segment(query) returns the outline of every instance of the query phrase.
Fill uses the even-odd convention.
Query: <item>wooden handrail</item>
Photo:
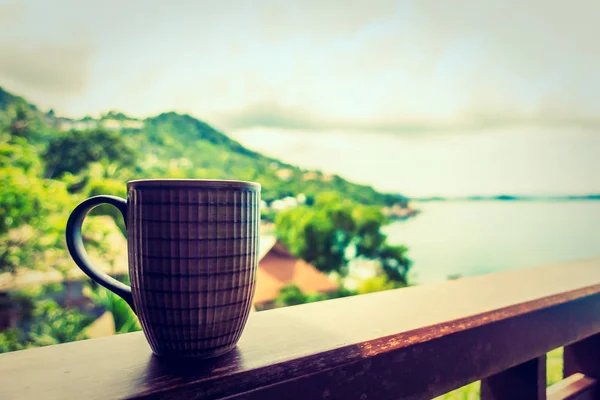
[[[547,395],[547,400],[554,400],[577,399],[582,400],[587,398],[592,399],[597,398],[595,390],[596,390],[597,383],[595,379],[586,376],[580,373],[576,373],[548,388]],[[583,396],[584,393],[588,393],[588,397]]]
[[[540,358],[554,348],[567,345],[566,353],[571,354],[572,373],[595,374],[593,360],[600,360],[597,354],[586,358],[581,355],[598,344],[600,330],[600,259],[494,274],[291,307],[252,314],[238,347],[232,352],[215,360],[171,363],[153,356],[142,334],[136,333],[22,351],[0,355],[0,399],[40,398],[163,398],[338,399],[422,399],[431,398],[483,378],[482,393],[487,389],[490,398],[507,398],[497,382],[513,382],[513,376],[532,376],[530,385],[542,385],[539,379]],[[524,375],[510,373],[515,367],[528,372]],[[576,348],[576,342],[585,343],[584,347]]]

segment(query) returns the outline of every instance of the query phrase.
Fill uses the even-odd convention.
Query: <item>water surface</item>
[[[416,283],[429,283],[445,280],[451,275],[471,276],[486,273],[600,256],[600,201],[542,202],[483,201],[479,202],[435,202],[417,204],[424,211],[413,219],[394,223],[384,228],[393,244],[404,244],[409,247],[409,255],[414,263],[410,278]]]

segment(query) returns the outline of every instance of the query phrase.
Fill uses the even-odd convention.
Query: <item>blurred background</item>
[[[0,352],[138,330],[136,317],[121,300],[94,285],[81,275],[66,253],[63,235],[68,214],[78,202],[95,193],[125,196],[126,181],[135,178],[201,178],[253,180],[263,184],[261,247],[255,310],[265,309],[512,269],[599,256],[600,196],[600,33],[596,19],[600,12],[600,3],[593,1],[290,1],[155,2],[0,1]],[[100,207],[84,226],[88,251],[102,267],[127,282],[125,227],[116,210]]]

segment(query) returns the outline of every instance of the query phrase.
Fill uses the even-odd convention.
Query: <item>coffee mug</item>
[[[113,196],[95,196],[84,201],[75,208],[68,220],[66,234],[68,249],[75,263],[94,281],[123,298],[138,315],[142,328],[153,352],[159,356],[178,358],[192,357],[207,358],[223,354],[233,349],[241,336],[251,309],[255,286],[259,238],[260,212],[260,184],[252,182],[216,180],[135,180],[127,183],[127,200]],[[130,287],[109,276],[91,264],[84,249],[81,233],[82,223],[88,212],[102,204],[111,204],[122,212],[127,228]]]

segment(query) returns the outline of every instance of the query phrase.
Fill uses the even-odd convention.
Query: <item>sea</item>
[[[320,169],[328,173],[335,173],[353,181],[371,185],[382,191],[400,193],[416,198],[440,196],[449,198],[478,195],[489,196],[505,194],[528,196],[575,195],[600,193],[600,132],[587,127],[522,126],[459,132],[420,132],[396,134],[385,132],[306,131],[269,128],[256,128],[234,131],[232,136],[248,147],[290,163],[309,169]],[[412,219],[392,223],[384,228],[390,243],[406,245],[413,265],[408,279],[415,284],[424,284],[454,278],[596,257],[600,257],[600,201],[460,201],[414,202],[422,212]]]
[[[422,212],[414,218],[392,223],[384,228],[390,243],[408,246],[408,256],[414,263],[408,278],[411,283],[422,284],[442,281],[451,278],[479,275],[493,272],[600,257],[600,201],[564,201],[560,202],[516,201],[446,201],[415,204]]]

